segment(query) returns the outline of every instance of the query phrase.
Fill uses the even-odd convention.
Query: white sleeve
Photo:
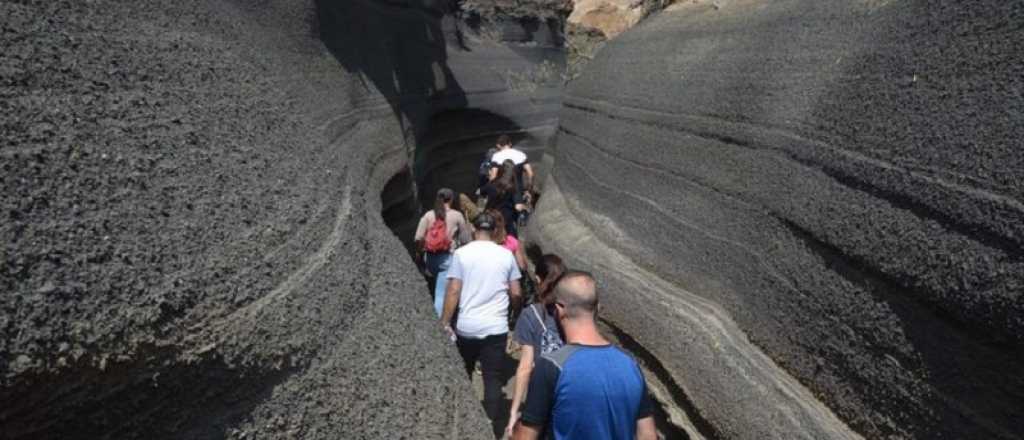
[[[459,252],[455,252],[452,257],[450,265],[447,274],[447,279],[456,279],[463,280],[463,270]]]

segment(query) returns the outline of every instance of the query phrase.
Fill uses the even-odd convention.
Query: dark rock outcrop
[[[395,201],[382,192],[390,178],[412,163],[418,147],[449,144],[429,128],[439,114],[495,115],[485,133],[463,130],[464,139],[505,130],[535,137],[538,147],[553,130],[558,85],[537,72],[559,63],[560,14],[554,6],[531,17],[477,16],[474,23],[446,2],[362,0],[304,1],[0,1],[0,106],[4,115],[0,137],[0,241],[0,376],[0,438],[277,438],[489,438],[489,429],[454,353],[439,332],[421,280],[381,218],[382,209]],[[502,30],[481,38],[483,28]]]
[[[788,0],[770,2],[724,1],[707,4],[681,3],[610,41],[565,96],[553,172],[536,218],[543,247],[576,257],[578,265],[598,270],[606,285],[606,317],[638,340],[664,364],[717,435],[726,438],[853,438],[851,430],[870,438],[1023,438],[1019,414],[1024,405],[1024,252],[1024,164],[1018,146],[1024,130],[1022,1],[922,2]]]

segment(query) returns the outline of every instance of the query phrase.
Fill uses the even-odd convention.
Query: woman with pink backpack
[[[454,199],[454,191],[447,188],[441,188],[437,193],[433,209],[425,213],[421,218],[417,226],[414,239],[417,259],[422,255],[429,275],[434,278],[434,306],[437,317],[441,316],[447,284],[447,271],[450,264],[452,253],[459,243],[468,243],[472,238],[471,231],[463,215],[451,206]]]

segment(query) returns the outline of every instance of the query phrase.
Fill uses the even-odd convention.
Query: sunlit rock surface
[[[454,350],[439,331],[421,279],[381,217],[384,182],[414,162],[417,146],[431,135],[430,121],[438,113],[474,107],[494,116],[489,133],[524,130],[538,147],[552,130],[558,90],[536,73],[545,62],[559,63],[559,13],[540,12],[530,33],[512,25],[484,40],[442,2],[349,0],[313,1],[96,1],[0,2],[0,106],[4,115],[0,137],[0,240],[0,438],[490,438],[490,430]]]
[[[897,438],[1022,438],[1019,410],[1024,407],[1024,299],[1024,157],[1018,148],[1024,131],[1024,102],[1021,98],[1024,58],[1024,2],[915,2],[790,0],[680,3],[611,40],[570,87],[564,101],[552,178],[535,219],[544,249],[568,254],[581,267],[595,269],[605,284],[605,316],[661,359],[714,432],[724,438]]]
[[[599,30],[607,38],[612,38],[638,23],[645,15],[644,2],[635,0],[575,0],[572,13],[567,20],[572,24]]]

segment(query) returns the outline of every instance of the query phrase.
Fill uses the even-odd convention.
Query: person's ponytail
[[[516,167],[511,160],[505,160],[502,164],[497,177],[495,180],[494,185],[497,190],[500,199],[507,195],[516,191]]]
[[[442,193],[438,193],[435,201],[433,210],[435,214],[435,220],[439,219],[443,221],[446,217],[445,207],[444,205],[446,201]]]

